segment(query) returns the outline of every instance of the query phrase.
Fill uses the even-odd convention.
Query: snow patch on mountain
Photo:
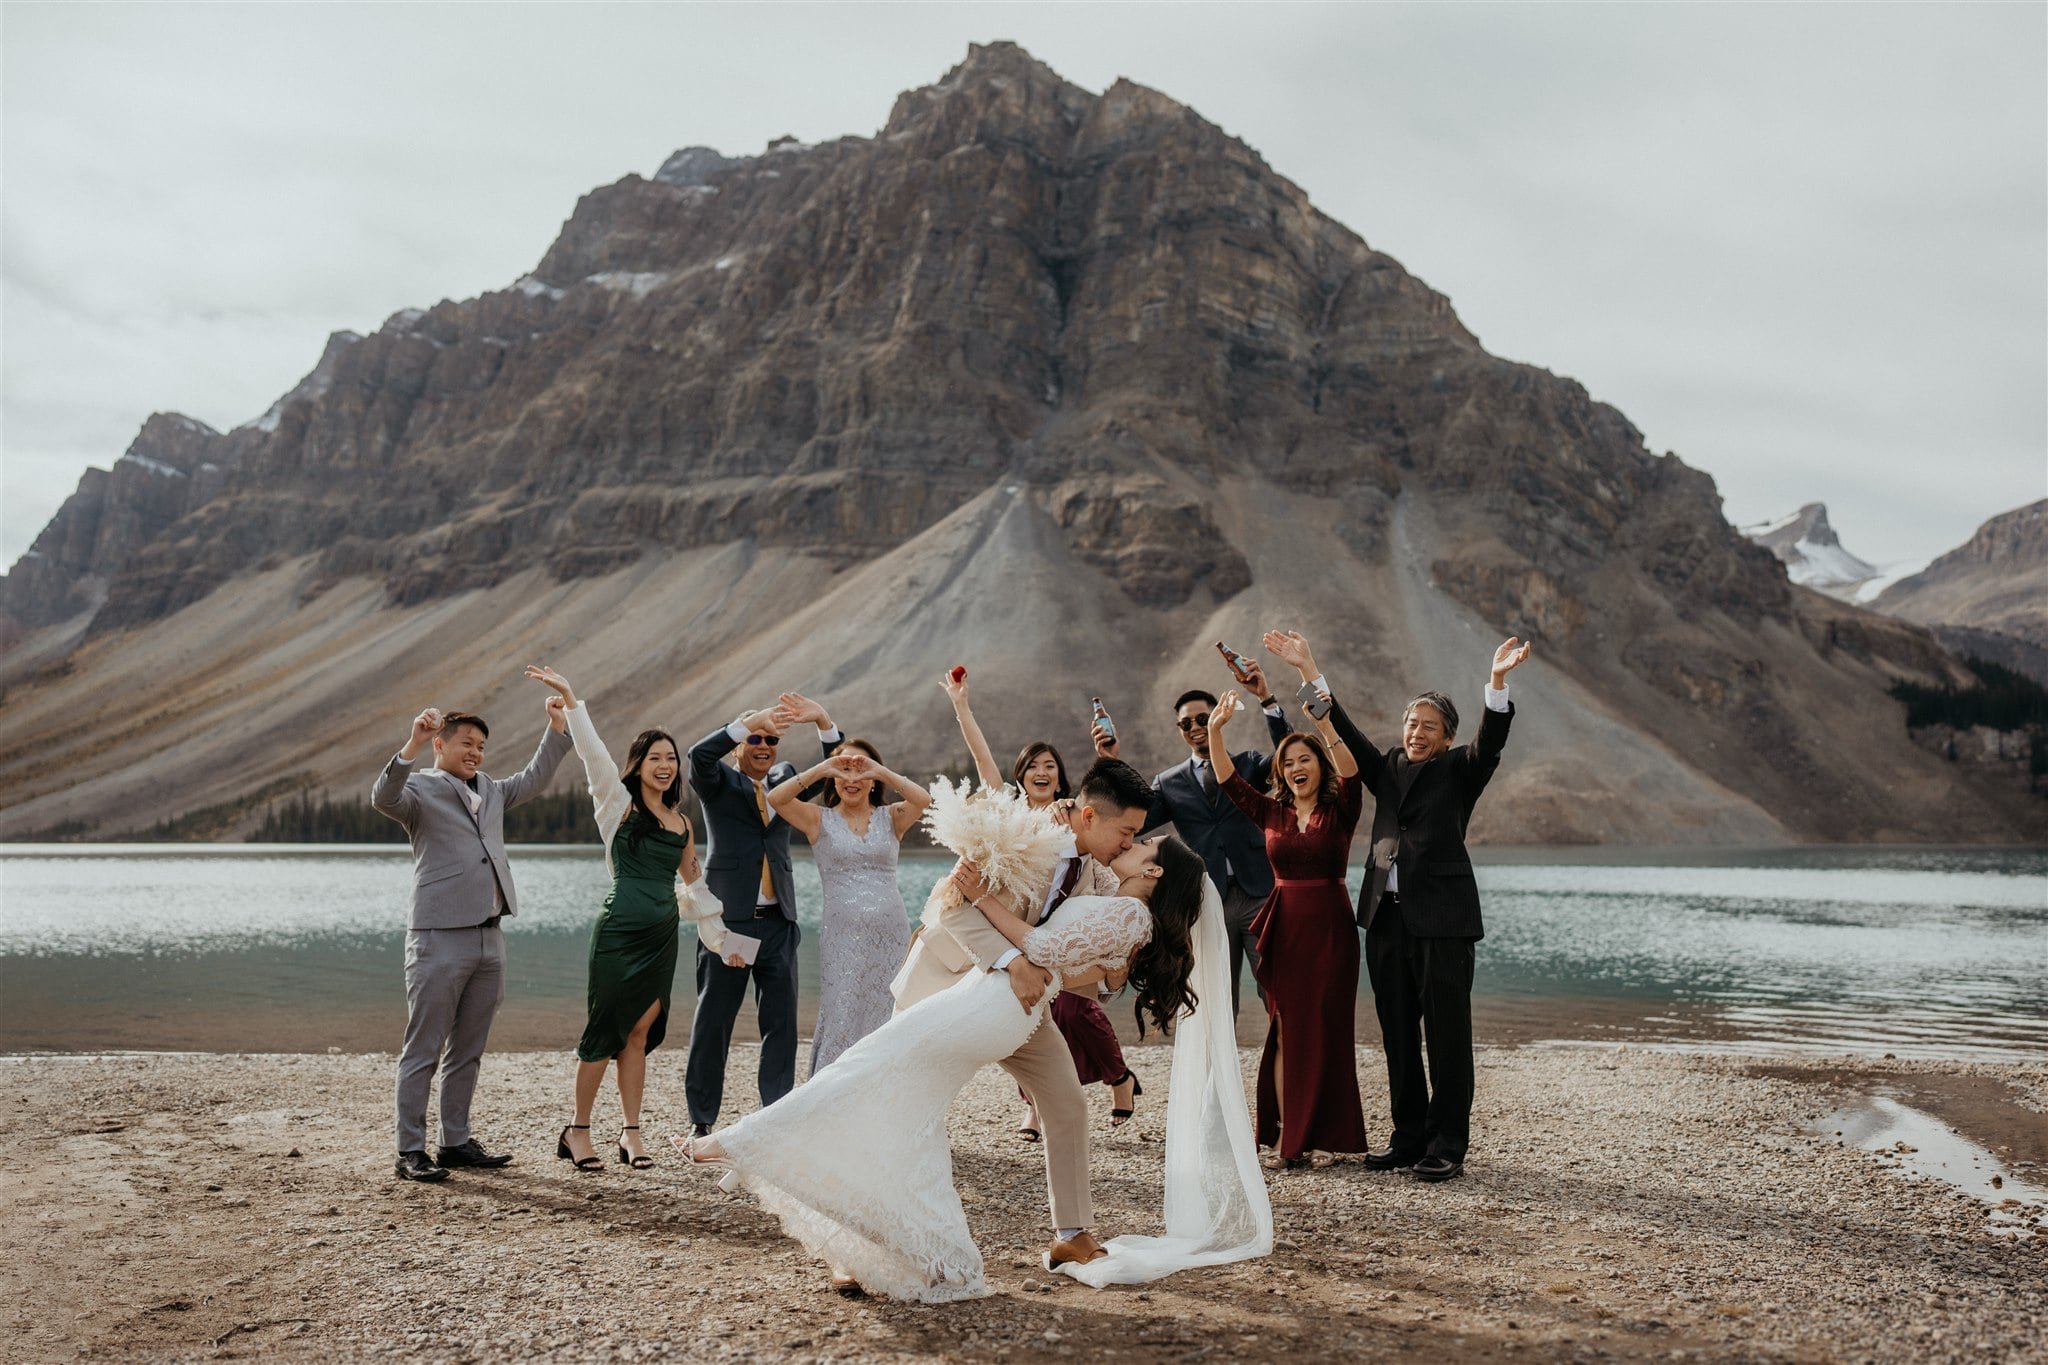
[[[1810,503],[1781,518],[1740,528],[1746,537],[1767,549],[1783,562],[1792,581],[1844,600],[1855,600],[1854,592],[1883,571],[1845,549],[1828,521],[1825,504]]]

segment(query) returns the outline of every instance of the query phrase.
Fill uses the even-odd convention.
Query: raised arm
[[[1510,636],[1496,651],[1486,694],[1479,735],[1468,751],[1468,766],[1472,770],[1467,782],[1475,791],[1482,789],[1498,765],[1509,731],[1514,709],[1509,695],[1507,675],[1529,657],[1532,645]]]
[[[631,801],[621,782],[619,769],[599,737],[586,705],[578,699],[569,681],[551,667],[528,665],[523,675],[548,687],[563,701],[569,735],[586,773],[586,782],[601,840],[608,851],[612,839],[631,807]]]
[[[373,808],[410,829],[417,813],[417,799],[406,786],[413,764],[420,751],[442,727],[441,711],[429,706],[415,717],[406,743],[386,765],[373,784],[370,801]]]
[[[498,784],[505,809],[510,809],[537,797],[553,778],[560,763],[572,747],[567,731],[566,706],[560,697],[550,697],[545,706],[548,723],[533,757],[525,769]]]
[[[1236,765],[1228,749],[1225,727],[1240,708],[1238,694],[1232,689],[1227,691],[1212,709],[1208,727],[1210,758],[1215,778],[1219,786],[1227,783],[1236,770]]]
[[[1268,631],[1263,638],[1264,646],[1292,665],[1305,683],[1331,698],[1330,712],[1317,723],[1326,740],[1341,744],[1348,754],[1352,770],[1346,773],[1341,759],[1333,752],[1332,759],[1342,777],[1361,776],[1368,786],[1376,786],[1386,757],[1364,736],[1336,702],[1305,638],[1295,631]]]
[[[869,780],[878,780],[896,793],[900,799],[888,807],[895,837],[900,841],[911,827],[921,818],[931,801],[930,793],[924,787],[884,766],[876,764],[855,750],[851,755],[840,755],[861,760],[858,773]]]
[[[968,745],[980,782],[987,787],[999,787],[1009,780],[997,764],[984,735],[969,706],[968,685],[963,678],[955,683],[950,670],[941,677],[941,684],[953,707],[957,722]]]
[[[1336,729],[1329,714],[1315,720],[1317,728],[1329,751],[1333,767],[1341,779],[1350,779],[1359,776],[1359,765],[1351,751],[1348,742]]]
[[[789,723],[778,708],[751,711],[693,744],[688,755],[691,785],[701,799],[708,802],[719,795],[722,785],[719,769],[722,759],[743,741],[748,732],[781,735]]]
[[[834,756],[843,744],[846,736],[835,725],[822,705],[798,693],[788,692],[779,696],[776,710],[788,727],[807,722],[815,726],[821,747],[821,758],[828,759]],[[820,783],[802,793],[805,800],[814,799],[822,794],[824,785]]]
[[[808,770],[796,774],[768,791],[767,800],[774,812],[814,843],[821,831],[823,808],[805,799],[814,787],[820,787],[838,773],[843,765],[840,759],[826,758]]]

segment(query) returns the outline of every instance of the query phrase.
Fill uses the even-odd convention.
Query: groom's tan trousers
[[[998,1062],[1036,1101],[1044,1141],[1048,1194],[1053,1229],[1087,1227],[1092,1217],[1089,1177],[1089,1141],[1087,1107],[1070,1049],[1050,1017],[1049,1006],[1039,1026],[1019,1050]],[[926,925],[911,946],[909,957],[892,985],[899,1011],[957,982],[961,976],[994,962],[1009,946],[978,911],[960,905],[956,893],[938,925]],[[1084,895],[1113,893],[1115,877],[1091,859],[1079,889]]]
[[[1035,1100],[1044,1141],[1050,1209],[1054,1228],[1086,1228],[1091,1222],[1087,1104],[1068,1044],[1050,1018],[1049,1008],[1040,1024],[1023,1046],[999,1063]]]

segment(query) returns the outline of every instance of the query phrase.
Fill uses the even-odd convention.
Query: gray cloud
[[[112,461],[150,410],[177,409],[222,427],[253,419],[312,365],[329,330],[373,327],[395,310],[504,286],[536,262],[580,194],[692,142],[751,152],[784,132],[811,140],[879,128],[897,91],[936,80],[975,41],[1014,38],[1075,82],[1099,90],[1121,75],[1165,91],[1250,143],[1326,210],[1447,294],[1492,351],[1571,375],[1629,414],[1653,444],[1713,473],[1739,522],[1823,498],[1852,550],[1878,561],[1938,553],[1987,516],[2048,491],[2048,11],[2028,6],[1552,6],[810,7],[414,6],[9,6],[0,11],[0,346],[0,561],[18,557],[88,464]]]

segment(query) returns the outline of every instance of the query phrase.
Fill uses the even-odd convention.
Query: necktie
[[[1214,776],[1213,768],[1210,764],[1197,761],[1195,765],[1201,787],[1210,804],[1215,806],[1220,790]]]
[[[772,875],[770,860],[764,848],[761,870],[759,893],[762,903],[778,899]],[[773,821],[765,795],[765,787],[757,780],[754,785],[757,808],[764,829]]]
[[[1085,856],[1077,854],[1069,863],[1061,881],[1041,918],[1041,922],[1069,898],[1078,883]]]

